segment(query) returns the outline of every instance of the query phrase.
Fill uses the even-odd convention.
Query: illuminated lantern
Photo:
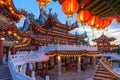
[[[41,7],[45,7],[50,1],[51,3],[51,0],[36,0],[39,4]]]
[[[61,5],[65,0],[58,0],[58,1]]]
[[[97,16],[92,16],[88,21],[88,25],[93,27],[94,26],[99,22],[99,17]]]
[[[116,16],[115,19],[118,24],[120,24],[120,16]]]
[[[95,28],[99,29],[103,29],[104,27],[103,28],[104,22],[103,20],[99,20],[98,24],[95,25]]]
[[[3,5],[5,4],[6,5],[12,0],[0,0],[0,4]]]
[[[62,5],[62,10],[64,13],[65,14],[70,18],[71,16],[72,18],[72,15],[78,11],[79,4],[78,4],[77,0],[65,0]]]
[[[112,21],[114,18],[114,16],[109,16],[111,17],[107,17],[107,19]]]
[[[103,27],[106,27],[107,26],[107,22],[108,21],[104,20],[103,19],[104,23]]]
[[[77,16],[77,21],[83,24],[87,22],[91,16],[91,13],[87,10],[83,10],[79,12]]]
[[[10,31],[8,31],[8,35],[11,35],[13,33]]]
[[[108,27],[111,23],[112,21],[107,19],[106,22],[106,27]]]

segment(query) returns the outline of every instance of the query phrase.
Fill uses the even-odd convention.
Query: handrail
[[[120,79],[120,74],[117,73],[106,64],[101,60],[99,61],[101,65],[102,63],[102,66],[115,76],[115,77]]]
[[[17,71],[14,64],[13,63],[12,59],[10,58],[12,57],[9,57],[8,64],[10,70],[13,80],[34,80],[28,76],[25,75],[18,72]]]

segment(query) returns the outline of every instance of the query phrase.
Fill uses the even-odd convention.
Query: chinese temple
[[[44,10],[44,7],[52,0],[36,0],[36,2],[38,2],[40,6],[40,13],[38,18],[36,20],[33,13],[26,12],[25,10],[18,10],[14,5],[13,0],[0,0],[0,80],[56,80],[51,78],[51,76],[50,71],[55,72],[55,75],[60,76],[67,72],[75,72],[80,74],[84,71],[86,71],[90,67],[95,70],[96,69],[96,74],[99,67],[104,71],[108,71],[107,66],[103,62],[107,62],[106,57],[102,57],[99,62],[98,61],[104,51],[110,51],[118,46],[114,45],[111,45],[110,42],[115,40],[115,38],[109,38],[103,34],[102,36],[97,39],[92,40],[98,44],[94,46],[93,46],[88,43],[90,42],[85,42],[85,38],[87,38],[88,37],[86,32],[82,34],[71,34],[70,31],[75,29],[79,27],[78,21],[79,22],[83,23],[81,24],[86,24],[88,20],[81,20],[81,18],[80,18],[83,8],[90,11],[85,11],[85,13],[89,14],[89,19],[92,13],[93,14],[99,16],[101,21],[105,23],[104,25],[98,24],[99,22],[94,23],[95,28],[100,29],[104,29],[110,25],[114,17],[119,23],[119,17],[116,17],[120,15],[119,5],[120,1],[116,0],[116,2],[113,0],[108,1],[106,0],[103,1],[99,0],[93,1],[95,0],[59,0],[58,1],[62,6],[63,11],[68,17],[69,18],[76,12],[72,11],[68,12],[66,11],[70,9],[66,9],[65,5],[69,5],[66,3],[70,2],[71,4],[75,3],[77,5],[73,8],[79,8],[75,11],[79,14],[77,19],[78,20],[73,23],[69,23],[71,22],[67,20],[65,24],[61,23],[59,19],[58,18],[58,14],[56,13],[52,14],[52,9],[49,9],[49,11],[47,14]],[[25,17],[24,23],[22,29],[18,29],[16,25],[23,18],[21,17]],[[109,79],[114,79],[119,80],[120,78],[118,75],[119,74],[111,73],[115,71],[109,71],[110,73],[113,77]],[[101,77],[99,75],[95,74],[93,80],[97,80]],[[92,26],[91,21],[87,23]],[[107,65],[111,65],[113,63],[108,62],[109,64]],[[100,66],[96,68],[96,67],[97,63]],[[103,8],[102,9],[103,6],[107,6]],[[53,0],[53,1],[57,1],[58,0]],[[99,79],[102,80],[106,80],[104,79]],[[98,3],[100,4],[98,7]]]
[[[114,49],[118,47],[118,46],[114,44],[113,45],[110,43],[116,39],[112,37],[110,38],[103,34],[98,38],[93,39],[93,41],[97,43],[98,47],[98,51],[103,52],[108,51],[108,52],[113,50]]]

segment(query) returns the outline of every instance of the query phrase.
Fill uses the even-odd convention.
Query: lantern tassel
[[[71,26],[71,19],[72,18],[68,17],[68,25]]]

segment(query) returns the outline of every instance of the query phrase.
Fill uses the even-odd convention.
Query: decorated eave
[[[72,50],[74,51],[68,50],[69,51],[63,50],[55,50],[57,51],[52,51],[48,53],[45,54],[49,56],[49,57],[56,56],[100,56],[102,54],[100,52],[96,51],[92,51],[80,50],[81,51],[77,50]]]
[[[50,28],[53,24],[53,26],[62,28],[68,31],[72,30],[79,27],[78,25],[74,26],[70,25],[72,26],[66,25],[65,25],[55,20],[51,14],[49,14],[48,17],[47,21],[43,24],[39,26],[43,28],[48,28],[49,27]]]
[[[112,41],[116,40],[116,39],[112,37],[110,38],[106,36],[103,34],[98,38],[96,38],[91,41],[98,42],[108,41]]]
[[[5,17],[10,21],[17,22],[27,13],[23,10],[20,11],[16,9],[14,5],[13,0],[9,0],[3,1],[5,0],[0,0],[0,14],[5,15],[3,16],[7,16]]]
[[[76,36],[71,35],[67,35],[63,34],[50,31],[46,29],[45,29],[41,27],[45,25],[44,24],[38,27],[33,23],[30,23],[30,25],[29,29],[33,29],[31,30],[35,33],[42,33],[42,34],[56,36],[65,38],[76,39]],[[80,40],[84,39],[84,37],[79,37],[79,41]],[[55,25],[54,22],[53,24]],[[45,24],[46,24],[46,23],[45,22]],[[66,27],[66,26],[65,25],[65,27]]]

